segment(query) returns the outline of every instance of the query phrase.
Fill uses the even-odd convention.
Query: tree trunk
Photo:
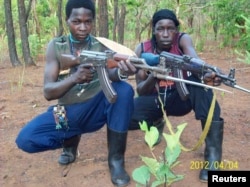
[[[137,11],[135,17],[136,15],[136,20],[135,33],[135,37],[140,43],[141,40],[140,29],[141,31],[140,24],[141,19],[142,11],[136,10]]]
[[[126,12],[127,14],[126,9],[126,5],[124,4],[122,4],[119,18],[121,19],[119,19],[118,30],[118,41],[120,44],[124,44],[124,30],[125,24]]]
[[[38,36],[39,40],[41,40],[41,29],[37,13],[36,8],[36,1],[32,0],[31,1],[31,5],[33,17],[35,24],[35,31]],[[27,20],[26,21],[27,23]]]
[[[25,22],[27,22],[30,14],[33,2],[34,1],[35,4],[35,0],[30,0],[29,0],[29,5],[28,3],[27,11],[25,8]]]
[[[96,35],[96,19],[94,19],[92,30],[91,35],[92,33],[95,37]],[[96,8],[96,0],[92,0],[95,5]]]
[[[4,0],[5,14],[5,20],[7,35],[8,39],[8,43],[9,55],[11,63],[13,67],[21,65],[21,63],[19,59],[18,58],[15,42],[15,36],[13,22],[12,13],[11,4],[11,0]]]
[[[22,45],[22,49],[24,61],[25,65],[30,66],[35,64],[31,56],[30,51],[28,37],[29,36],[27,26],[26,18],[27,16],[25,11],[25,7],[24,0],[18,0],[18,5],[19,23],[20,30]]]
[[[57,36],[61,36],[62,35],[64,31],[63,27],[62,14],[62,0],[58,0],[57,15],[58,20],[59,24],[59,26]]]
[[[107,0],[100,0],[98,1],[99,5],[98,3],[99,17],[98,22],[99,32],[99,36],[108,38],[109,37],[108,26],[108,13]]]
[[[117,41],[117,34],[116,36],[117,31],[117,27],[119,19],[118,4],[118,0],[114,0],[114,5],[113,12],[114,10],[113,21],[113,40],[116,41]]]

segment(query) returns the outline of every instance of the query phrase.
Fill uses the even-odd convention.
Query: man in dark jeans
[[[132,117],[132,121],[129,127],[130,130],[139,129],[139,122],[144,120],[151,126],[156,126],[161,134],[165,124],[162,120],[163,115],[160,103],[158,99],[158,93],[160,95],[164,105],[164,109],[168,116],[182,116],[188,114],[192,109],[195,113],[195,118],[201,122],[202,130],[205,126],[213,96],[213,90],[193,85],[186,85],[190,95],[186,100],[181,99],[177,91],[175,83],[171,81],[160,80],[156,78],[151,74],[143,70],[139,70],[136,75],[136,81],[137,85],[136,89],[138,94],[134,101],[134,113]],[[179,22],[173,11],[166,9],[158,10],[153,16],[152,21],[152,35],[151,39],[141,43],[138,45],[135,51],[139,58],[143,52],[157,54],[159,54],[164,51],[179,55],[188,55],[195,58],[198,58],[196,51],[195,51],[191,37],[187,34],[179,31]],[[216,102],[210,129],[205,140],[206,146],[204,156],[205,161],[208,162],[208,167],[201,170],[199,177],[201,181],[207,181],[208,177],[208,170],[216,170],[215,162],[220,162],[222,155],[223,127],[224,122],[220,115],[220,108],[218,103]],[[214,73],[211,73],[200,76],[195,74],[189,75],[183,70],[183,74],[186,79],[197,82],[203,81],[207,84],[216,86],[220,85],[221,81]]]

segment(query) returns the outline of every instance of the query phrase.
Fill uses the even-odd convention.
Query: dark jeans
[[[19,148],[27,152],[32,153],[61,148],[63,140],[69,138],[73,136],[91,132],[96,131],[103,127],[107,123],[108,128],[114,131],[119,132],[127,132],[129,124],[133,111],[133,103],[134,91],[132,87],[127,83],[122,81],[120,82],[111,83],[113,87],[116,91],[118,96],[116,102],[112,104],[107,101],[103,92],[99,92],[96,96],[89,100],[83,103],[73,104],[67,105],[65,106],[69,129],[56,129],[56,125],[55,120],[53,114],[53,106],[49,107],[47,111],[37,116],[25,125],[21,130],[16,139],[16,143]]]
[[[187,114],[192,110],[195,112],[195,118],[198,120],[206,120],[209,111],[213,96],[212,90],[203,87],[187,84],[186,85],[190,94],[188,99],[184,101],[181,99],[176,89],[172,89],[167,91],[165,95],[161,93],[161,99],[162,99],[167,116],[183,116]],[[139,96],[134,99],[134,111],[131,122],[129,128],[131,130],[135,129],[139,129],[139,122],[145,120],[150,126],[154,121],[158,120],[163,117],[162,108],[161,110],[161,105],[158,99],[158,93],[153,94],[145,96]],[[213,115],[213,121],[220,121],[220,106],[216,100],[216,103]],[[188,79],[192,81],[199,82],[199,79],[191,75]]]

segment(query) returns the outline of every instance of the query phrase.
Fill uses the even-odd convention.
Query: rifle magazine
[[[100,84],[105,95],[105,96],[110,103],[115,103],[117,98],[117,94],[115,90],[113,88],[108,78],[107,73],[104,67],[99,66],[97,67],[96,67],[100,83]]]
[[[187,88],[185,83],[183,82],[176,82],[176,88],[178,92],[178,93],[183,101],[187,100],[189,96],[189,92]],[[178,69],[174,69],[173,74],[174,72],[174,76],[179,78],[180,79],[185,79],[183,78],[183,74],[182,70]]]

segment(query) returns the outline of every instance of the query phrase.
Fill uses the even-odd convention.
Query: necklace
[[[70,32],[69,37],[70,41],[73,43],[80,43],[80,41],[76,40]]]
[[[82,50],[90,50],[92,45],[91,44],[91,37],[89,36],[86,38],[84,44],[85,42],[87,43],[83,46],[82,47],[80,41],[74,39],[71,33],[70,33],[69,37],[70,49],[71,54],[75,56],[79,56]],[[75,47],[75,44],[79,46],[77,47]]]

